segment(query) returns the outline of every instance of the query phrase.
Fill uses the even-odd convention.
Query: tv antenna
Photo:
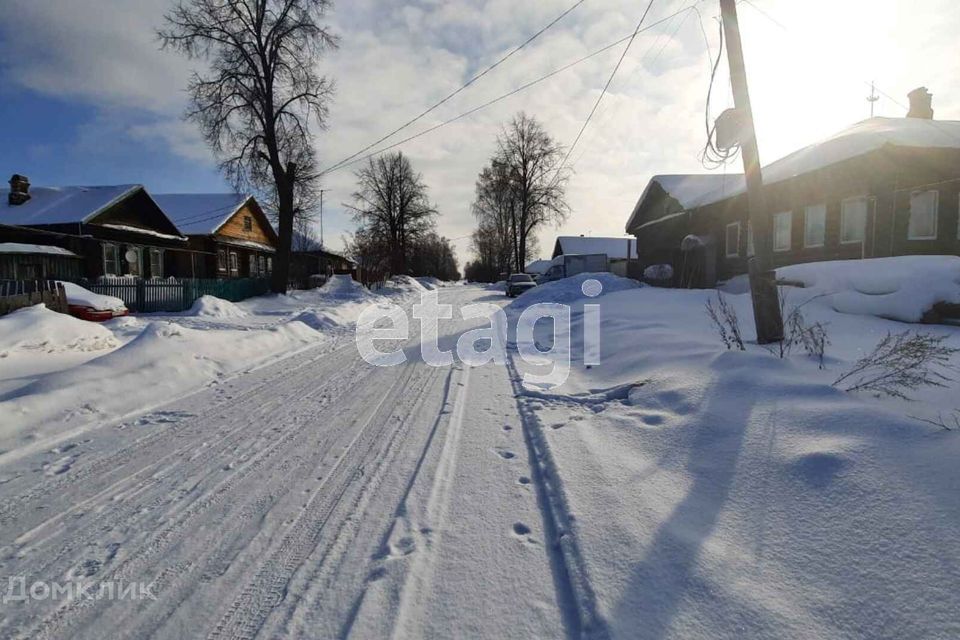
[[[875,83],[871,81],[871,94],[866,99],[870,104],[870,117],[873,118],[874,116],[875,106],[876,102],[880,100],[880,96],[876,94]]]

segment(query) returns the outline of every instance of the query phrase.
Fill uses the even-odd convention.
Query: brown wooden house
[[[256,199],[247,194],[160,194],[153,197],[182,233],[188,237],[191,251],[188,262],[182,265],[182,270],[197,278],[249,278],[266,277],[272,272],[274,256],[278,242],[277,234]]]
[[[9,191],[0,191],[0,242],[31,244],[60,247],[80,257],[80,275],[92,279],[107,277],[161,278],[178,275],[178,265],[188,257],[187,239],[167,217],[141,185],[74,187],[32,187],[25,176],[13,175]]]
[[[960,122],[910,118],[870,118],[763,168],[763,177],[774,267],[806,262],[919,254],[960,255]],[[707,286],[747,271],[746,260],[754,252],[743,176],[655,176],[636,205],[625,229],[637,238],[639,258],[643,265],[672,264],[677,286]]]

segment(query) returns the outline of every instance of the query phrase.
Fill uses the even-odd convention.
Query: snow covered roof
[[[551,267],[551,260],[539,259],[541,260],[535,260],[526,265],[524,272],[528,274],[543,274]]]
[[[629,244],[635,240],[631,237],[614,238],[608,237],[560,236],[556,242],[553,254],[554,257],[561,255],[606,254],[609,259],[626,259],[630,257],[628,252]]]
[[[184,235],[211,235],[227,222],[251,197],[247,194],[229,193],[209,194],[158,194],[153,196],[154,200]]]
[[[815,171],[877,150],[885,146],[920,148],[945,148],[960,149],[960,121],[932,120],[917,118],[893,118],[875,117],[857,123],[825,139],[794,152],[762,168],[764,184],[772,184]],[[746,187],[744,177],[740,176],[723,190],[716,189],[693,201],[690,206],[703,206],[745,193]]]
[[[75,258],[80,258],[76,254],[66,249],[59,247],[44,245],[16,243],[0,243],[0,254],[27,254],[34,255],[38,254],[53,255]]]
[[[734,188],[740,188],[743,184],[743,174],[668,174],[654,176],[649,182],[637,202],[626,226],[628,230],[632,229],[644,203],[654,185],[659,185],[663,191],[676,200],[684,210],[691,208],[707,194],[716,193],[724,193]]]
[[[144,188],[140,185],[116,185],[107,186],[32,187],[29,192],[31,197],[28,201],[18,205],[11,205],[8,200],[9,189],[0,189],[0,221],[5,224],[18,225],[39,225],[87,222],[110,206],[136,191]]]

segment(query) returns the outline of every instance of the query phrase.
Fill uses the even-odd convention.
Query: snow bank
[[[197,390],[213,380],[239,371],[278,353],[286,354],[317,343],[321,336],[301,322],[290,322],[264,330],[197,330],[166,322],[150,322],[136,338],[112,352],[76,367],[42,376],[32,383],[0,398],[0,415],[4,416],[0,432],[0,448],[10,449],[21,436],[29,433],[31,438],[41,438],[90,423],[100,424],[132,412],[141,412]]]
[[[896,257],[861,260],[823,262],[789,266],[777,269],[778,278],[802,281],[808,288],[822,295],[829,295],[832,308],[841,313],[870,315],[907,322],[917,322],[938,302],[960,303],[960,256],[902,256]]]
[[[338,298],[367,298],[372,295],[362,284],[356,281],[349,275],[333,275],[317,290],[321,294]]]
[[[508,311],[520,311],[531,305],[541,303],[556,303],[567,304],[577,300],[586,299],[584,285],[589,281],[598,281],[602,288],[599,295],[604,295],[619,291],[634,289],[641,285],[635,281],[608,273],[602,273],[585,273],[539,285],[523,293],[507,307]],[[594,285],[586,285],[588,290]]]
[[[392,277],[388,280],[383,288],[378,292],[385,295],[404,295],[419,294],[429,290],[416,279],[410,276],[401,275]]]
[[[126,309],[125,304],[120,298],[98,294],[90,291],[73,283],[65,282],[59,282],[63,285],[68,301],[69,305],[88,307],[98,311],[118,311]]]
[[[419,282],[426,290],[434,290],[451,286],[453,286],[454,283],[441,280],[435,277],[416,277],[415,280]]]
[[[888,331],[903,331],[903,325],[883,319],[838,313],[827,298],[810,299],[816,292],[789,288],[788,306],[803,300],[806,317],[827,323],[831,338],[826,371],[801,352],[784,361],[751,343],[747,352],[725,352],[704,312],[704,304],[715,292],[642,288],[614,292],[596,299],[602,317],[601,364],[582,366],[584,299],[573,303],[571,336],[574,364],[568,382],[553,390],[527,389],[523,398],[533,430],[546,446],[543,463],[572,534],[568,540],[572,558],[584,569],[593,602],[587,602],[614,638],[703,639],[829,637],[953,637],[960,603],[960,545],[953,534],[960,522],[960,506],[955,489],[960,483],[960,438],[906,417],[956,409],[955,389],[931,389],[909,404],[844,393],[829,384]],[[747,341],[754,340],[749,295],[729,295]],[[939,327],[951,346],[960,346],[960,329]],[[549,344],[549,324],[537,330],[538,342]],[[835,284],[821,280],[816,285],[827,290]],[[514,358],[521,371],[531,368]]]
[[[187,315],[198,317],[213,318],[242,318],[248,315],[245,311],[232,302],[209,295],[205,295],[195,301]]]
[[[4,357],[14,351],[29,351],[45,353],[68,351],[95,351],[114,348],[120,344],[110,331],[96,323],[89,322],[50,310],[43,303],[34,306],[21,309],[0,318],[0,357]]]

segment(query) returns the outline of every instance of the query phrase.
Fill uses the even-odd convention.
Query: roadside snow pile
[[[417,280],[410,276],[403,275],[390,278],[379,292],[386,295],[401,295],[420,294],[428,290]]]
[[[960,256],[903,256],[862,260],[822,262],[790,266],[777,269],[777,276],[782,279],[802,281],[807,287],[820,295],[829,295],[833,309],[842,313],[874,316],[907,322],[918,322],[937,302],[960,303]]]
[[[78,319],[71,316],[50,310],[43,303],[31,307],[23,308],[0,318],[0,357],[5,357],[12,351],[28,351],[50,353],[66,351],[95,351],[114,348],[120,345],[111,332],[99,324]]]
[[[612,638],[685,639],[891,637],[955,637],[960,606],[960,542],[953,533],[959,525],[960,438],[905,416],[949,414],[957,407],[955,388],[932,389],[917,395],[917,402],[887,401],[837,390],[831,383],[888,332],[903,332],[904,325],[878,318],[836,313],[827,298],[810,298],[803,310],[809,321],[827,322],[830,340],[825,371],[801,351],[783,360],[755,344],[749,295],[728,295],[726,299],[738,314],[748,351],[725,351],[703,309],[717,293],[645,287],[573,303],[569,353],[555,355],[554,365],[574,356],[568,382],[548,391],[528,384],[521,401],[527,407],[533,436],[543,445],[545,470],[557,495],[554,508],[568,533],[566,553],[589,590],[576,593]],[[601,306],[601,364],[584,367],[583,303]],[[947,335],[949,346],[960,347],[960,330],[953,327],[922,328]],[[536,331],[538,344],[551,345],[549,322]],[[787,307],[814,291],[792,290]],[[535,369],[513,358],[521,372]],[[827,290],[836,284],[820,280],[816,285]]]
[[[67,282],[60,282],[59,284],[63,285],[68,300],[68,304],[77,306],[88,307],[100,311],[118,311],[126,308],[124,301],[119,298],[94,293],[73,283]]]
[[[30,384],[0,397],[0,415],[4,416],[0,432],[0,449],[17,447],[19,438],[28,433],[32,439],[50,436],[93,423],[99,425],[132,412],[142,412],[193,392],[215,379],[232,374],[267,359],[266,355],[287,354],[316,343],[321,338],[316,331],[299,322],[290,322],[263,330],[197,330],[166,322],[150,322],[138,336],[115,351],[75,367],[42,376]]]
[[[340,323],[325,312],[316,310],[307,310],[293,316],[289,322],[300,322],[315,330],[319,331],[338,327]]]
[[[372,295],[362,284],[356,281],[349,275],[333,275],[328,279],[326,283],[317,290],[320,294],[337,298],[367,298]]]
[[[196,300],[187,314],[191,316],[209,318],[222,318],[222,319],[246,317],[248,314],[242,309],[232,302],[209,295],[205,295]]]
[[[416,279],[426,290],[434,290],[449,287],[454,285],[454,283],[441,280],[435,277],[417,277]]]
[[[531,305],[541,303],[553,303],[566,304],[587,298],[586,293],[590,293],[594,298],[619,291],[634,289],[640,286],[638,282],[609,273],[585,273],[539,285],[523,293],[506,308],[510,310],[521,310]],[[596,285],[591,281],[600,282],[600,290],[596,292]]]

